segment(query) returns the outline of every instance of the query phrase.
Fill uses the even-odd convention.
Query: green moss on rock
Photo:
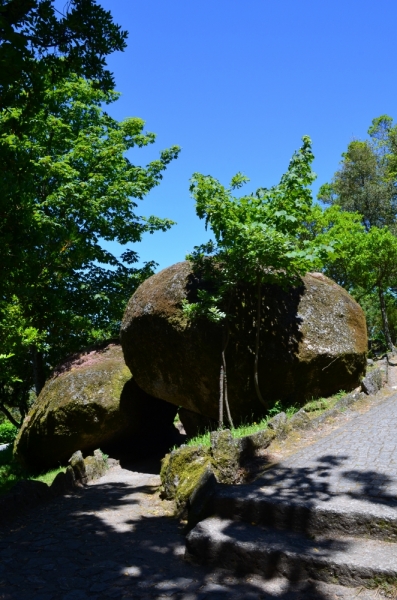
[[[357,387],[366,368],[367,337],[365,317],[361,308],[345,290],[320,273],[308,273],[297,287],[284,290],[276,286],[264,285],[261,291],[263,321],[261,334],[258,372],[262,395],[270,405],[279,400],[302,405],[313,397],[329,396],[341,389],[348,391]],[[188,262],[175,264],[147,279],[135,292],[126,308],[121,330],[121,339],[126,360],[139,386],[149,394],[214,420],[218,418],[220,352],[223,344],[222,328],[204,319],[188,324],[182,310],[182,300],[195,301],[201,283],[193,273]],[[228,371],[228,395],[232,417],[236,424],[250,418],[263,416],[263,407],[257,397],[254,382],[254,360],[251,350],[255,343],[255,318],[257,307],[257,291],[255,286],[240,286],[235,289],[228,313],[233,316],[230,320],[230,335],[226,355]]]
[[[134,425],[130,406],[123,407],[121,398],[131,379],[131,374],[124,362],[121,346],[112,344],[100,351],[88,353],[74,359],[58,370],[58,374],[48,381],[25,419],[14,445],[14,453],[18,460],[27,467],[41,470],[66,462],[77,449],[86,453],[119,437]],[[129,405],[133,400],[133,394],[129,394]],[[136,430],[143,425],[135,423]]]
[[[174,499],[178,508],[184,507],[187,502],[211,461],[210,449],[202,446],[192,447],[184,446],[166,455],[162,461],[160,476],[162,481],[163,493],[166,499]]]

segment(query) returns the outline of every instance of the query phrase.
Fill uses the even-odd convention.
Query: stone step
[[[203,516],[215,515],[221,518],[238,520],[272,527],[282,530],[288,529],[292,531],[315,535],[321,534],[330,536],[339,535],[377,539],[390,542],[397,542],[397,502],[383,499],[359,499],[340,496],[333,496],[322,499],[317,496],[312,498],[302,498],[298,495],[287,498],[270,486],[224,486],[218,485],[215,490],[211,502]]]
[[[281,576],[293,581],[298,580],[309,579],[348,586],[374,587],[384,583],[393,584],[397,583],[397,552],[394,544],[372,539],[363,540],[346,537],[333,538],[322,536],[311,538],[300,533],[283,531],[267,527],[251,525],[247,523],[215,517],[211,517],[197,524],[188,534],[186,540],[186,559],[212,565],[241,573],[253,573],[269,578]]]

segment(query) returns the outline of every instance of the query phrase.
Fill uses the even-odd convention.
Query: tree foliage
[[[155,142],[154,134],[144,132],[144,121],[135,117],[118,123],[103,110],[104,106],[116,100],[113,75],[106,66],[106,57],[114,51],[124,49],[127,35],[95,0],[70,0],[61,12],[56,8],[54,0],[0,0],[0,183],[2,191],[0,199],[0,236],[2,267],[0,274],[0,407],[15,422],[13,408],[17,407],[21,416],[25,415],[33,383],[39,392],[51,368],[66,355],[94,342],[117,335],[124,303],[139,283],[153,272],[154,262],[149,262],[139,269],[135,265],[139,255],[130,248],[119,259],[102,248],[100,240],[117,241],[123,244],[139,242],[144,232],[169,229],[171,221],[154,217],[144,218],[136,215],[137,202],[161,181],[163,169],[179,154],[177,146],[163,151],[158,159],[143,167],[133,164],[124,154]]]
[[[190,190],[195,201],[197,215],[211,228],[216,242],[196,248],[192,258],[198,260],[210,250],[217,262],[222,265],[223,278],[226,285],[234,285],[238,281],[253,283],[262,282],[288,285],[297,276],[306,272],[317,258],[321,247],[314,248],[312,242],[302,239],[303,223],[311,215],[312,201],[310,186],[315,177],[311,169],[313,158],[310,139],[305,135],[301,149],[293,155],[287,171],[282,177],[280,183],[268,189],[260,188],[254,194],[238,197],[233,196],[234,190],[241,188],[248,180],[241,172],[233,177],[227,189],[212,177],[195,173],[192,178]]]
[[[66,12],[62,13],[54,7],[54,0],[0,0],[0,110],[17,106],[23,110],[24,118],[32,114],[42,105],[42,96],[50,79],[52,85],[56,85],[71,73],[96,81],[96,85],[107,91],[114,88],[113,76],[106,67],[106,57],[114,51],[125,49],[127,33],[114,23],[110,12],[106,11],[93,0],[71,0],[65,7]],[[18,125],[23,126],[21,120]]]
[[[373,120],[369,130],[370,140],[355,140],[350,143],[346,152],[342,154],[342,160],[340,168],[335,174],[331,183],[323,185],[320,189],[318,198],[326,204],[338,204],[342,210],[361,214],[363,224],[368,231],[372,226],[382,227],[387,226],[392,227],[396,224],[397,208],[396,167],[397,152],[397,127],[393,127],[392,119],[386,115]]]
[[[310,168],[313,158],[310,138],[305,136],[301,147],[292,157],[287,172],[283,175],[279,184],[268,189],[261,188],[251,195],[235,197],[234,191],[241,188],[249,180],[239,172],[232,179],[229,187],[225,187],[215,178],[196,173],[192,177],[190,190],[195,201],[197,214],[212,230],[215,240],[196,248],[188,258],[193,261],[196,269],[207,271],[207,275],[217,281],[217,292],[213,295],[203,291],[199,301],[191,305],[185,304],[185,311],[189,317],[206,315],[212,320],[221,320],[228,316],[217,307],[220,298],[224,297],[238,284],[243,282],[257,287],[258,309],[256,319],[256,332],[254,376],[258,398],[264,403],[259,388],[257,373],[261,319],[261,287],[263,283],[274,283],[285,287],[295,282],[298,276],[306,273],[321,256],[332,249],[304,237],[304,223],[309,219],[312,207],[311,184],[316,177]],[[212,272],[208,275],[208,267]]]
[[[397,260],[397,247],[395,235],[397,230],[397,129],[391,117],[384,115],[373,120],[368,132],[369,140],[351,142],[342,157],[341,167],[335,174],[331,184],[325,184],[320,188],[319,199],[326,203],[332,205],[332,209],[326,211],[316,220],[319,230],[323,227],[327,230],[326,237],[335,239],[335,253],[326,267],[329,274],[363,302],[371,316],[371,322],[379,323],[379,319],[375,317],[377,309],[381,316],[383,333],[386,344],[390,349],[394,349],[388,314],[392,309],[394,297],[392,290],[397,288],[397,273],[395,265]],[[341,214],[339,208],[346,214]]]

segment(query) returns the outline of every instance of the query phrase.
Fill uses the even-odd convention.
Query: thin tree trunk
[[[34,382],[36,394],[38,396],[43,388],[45,384],[45,380],[44,363],[43,356],[42,352],[38,351],[37,348],[33,347],[32,350],[33,370]]]
[[[0,410],[4,413],[7,418],[15,427],[20,428],[22,424],[23,423],[20,423],[15,419],[7,408],[2,404],[0,404]]]
[[[219,407],[219,428],[223,428],[223,410],[224,388],[224,371],[223,364],[221,365],[219,383],[220,388]]]
[[[386,309],[386,305],[384,295],[384,291],[380,288],[378,288],[379,299],[383,324],[384,332],[387,344],[390,350],[393,352],[396,350],[392,342]]]
[[[256,393],[259,400],[266,409],[268,408],[268,404],[263,398],[259,387],[258,370],[259,357],[260,337],[261,315],[261,305],[262,301],[261,290],[261,279],[259,273],[257,276],[257,306],[256,329],[256,341],[255,352],[254,375],[254,381]]]
[[[224,378],[224,398],[226,410],[227,415],[229,423],[232,429],[234,429],[234,426],[230,411],[228,400],[228,396],[227,375],[226,366],[225,351],[226,345],[222,353],[223,368]]]

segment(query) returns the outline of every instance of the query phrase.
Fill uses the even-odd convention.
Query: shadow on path
[[[89,486],[80,492],[57,500],[18,520],[2,532],[0,544],[0,600],[77,600],[114,598],[200,600],[236,599],[329,600],[333,598],[353,598],[357,590],[338,588],[338,596],[320,583],[273,580],[266,582],[258,576],[244,576],[189,564],[184,561],[184,531],[176,519],[163,516],[164,509],[157,495],[158,477],[128,472],[125,481],[110,481]],[[332,474],[334,467],[339,469],[345,457],[324,456],[314,470],[307,469],[285,470],[277,468],[272,479],[291,483],[283,493],[298,495],[306,500],[331,497],[326,482],[321,482],[321,477]],[[360,482],[360,474],[348,472],[346,478],[358,477],[359,484],[367,485],[367,476],[379,484],[379,489],[384,490],[385,480],[371,472],[363,473],[364,481]],[[329,555],[340,547],[341,542],[331,540],[321,546],[321,551]],[[360,594],[360,599],[373,598],[365,592]],[[298,570],[292,578],[299,580],[302,574]],[[274,577],[275,571],[269,571],[268,577]],[[371,496],[373,502],[378,502],[377,497]],[[248,491],[252,492],[252,486],[246,486]]]

